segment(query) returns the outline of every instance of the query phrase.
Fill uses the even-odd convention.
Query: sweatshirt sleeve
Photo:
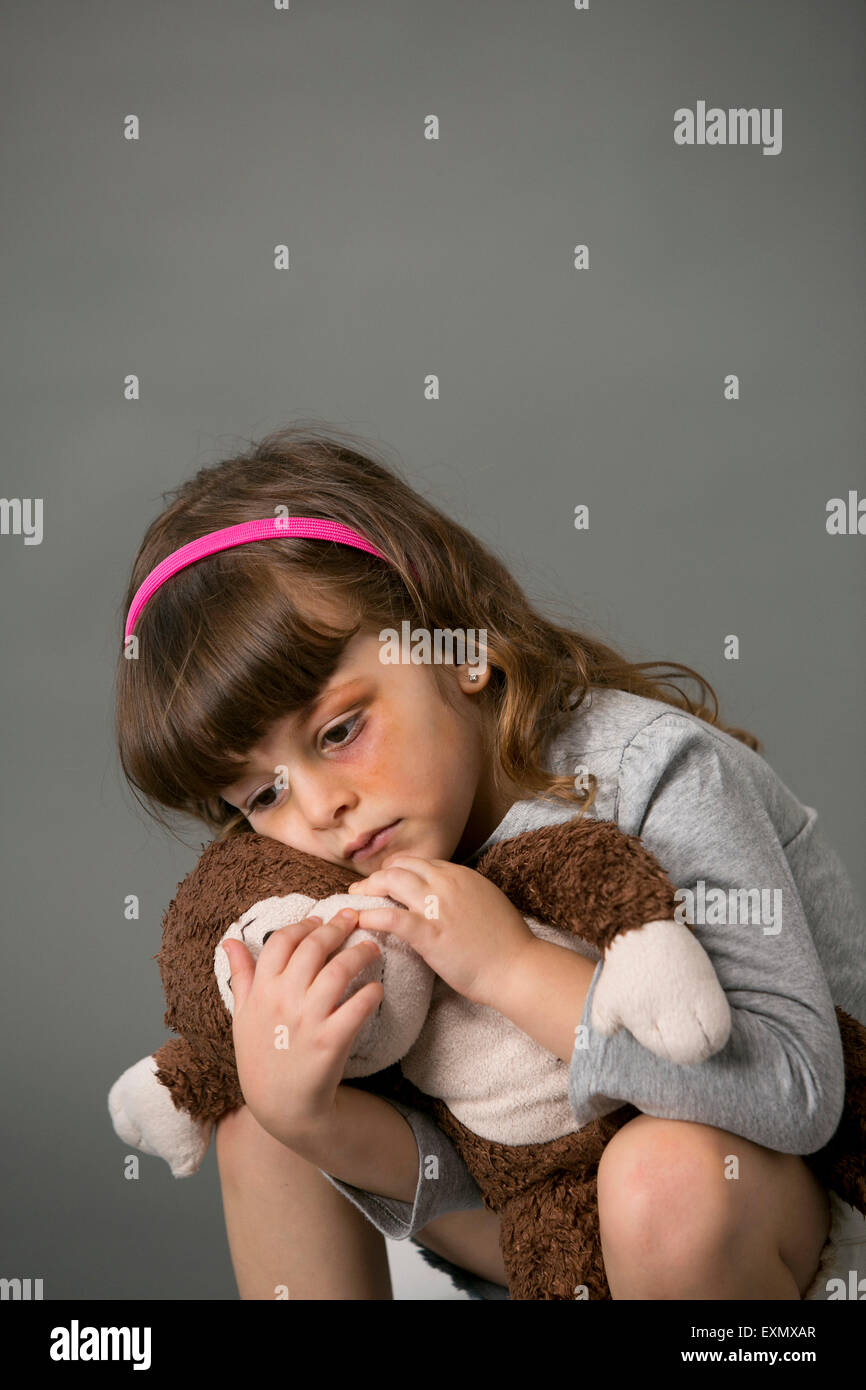
[[[479,1188],[453,1144],[428,1115],[389,1096],[383,1096],[409,1123],[418,1145],[419,1165],[416,1189],[412,1202],[406,1202],[365,1191],[323,1172],[324,1176],[358,1208],[383,1235],[395,1240],[408,1239],[437,1218],[449,1212],[483,1206]]]
[[[581,1018],[585,1046],[575,1045],[569,1068],[569,1102],[581,1126],[627,1102],[653,1116],[705,1123],[737,1134],[779,1152],[810,1154],[828,1142],[839,1123],[844,1103],[844,1058],[835,1010],[785,849],[807,813],[763,759],[749,748],[681,713],[654,718],[627,744],[620,763],[615,820],[628,833],[638,835],[680,891],[677,899],[713,964],[731,1009],[732,1031],[725,1048],[701,1063],[684,1065],[661,1059],[641,1046],[625,1028],[608,1038],[593,1030],[590,1022],[594,992],[605,961],[596,966]]]

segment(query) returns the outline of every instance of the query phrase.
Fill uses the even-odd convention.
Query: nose
[[[357,797],[338,776],[330,775],[318,771],[293,782],[290,805],[293,801],[297,809],[310,828],[316,833],[326,833],[341,828],[345,816],[357,805]]]

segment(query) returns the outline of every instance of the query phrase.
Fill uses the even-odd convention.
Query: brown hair
[[[234,782],[239,765],[277,719],[308,709],[335,670],[346,643],[361,628],[397,627],[406,618],[416,629],[483,629],[491,678],[479,697],[488,712],[487,735],[497,786],[506,778],[533,794],[555,796],[588,808],[597,793],[593,776],[581,792],[571,776],[554,776],[542,766],[543,744],[593,688],[616,688],[682,708],[760,751],[753,734],[721,724],[715,691],[693,668],[672,662],[632,662],[598,639],[553,621],[534,608],[501,561],[474,536],[415,491],[359,437],[316,422],[298,422],[265,437],[246,451],[203,469],[163,497],[174,499],[148,527],[134,564],[120,619],[120,631],[136,589],[169,552],[225,525],[281,514],[323,516],[350,525],[392,560],[392,564],[349,546],[303,538],[260,541],[227,549],[178,572],[151,597],[137,623],[138,656],[119,660],[116,685],[116,732],[122,770],[148,812],[166,826],[158,807],[186,812],[223,837],[251,830],[245,816],[222,799],[217,790]],[[310,622],[317,594],[333,600],[354,619],[349,627]],[[697,705],[671,681],[685,678],[698,682]],[[445,699],[448,685],[435,663],[432,669]]]

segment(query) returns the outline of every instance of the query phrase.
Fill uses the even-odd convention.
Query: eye
[[[342,720],[337,724],[331,726],[322,737],[323,746],[336,747],[346,746],[360,731],[357,726],[360,716],[356,714]],[[325,743],[333,733],[339,735],[346,729],[352,729],[352,734],[349,738],[341,737],[333,742]]]
[[[263,802],[261,798],[269,794],[277,792],[277,788],[272,785],[256,795],[250,802],[246,813],[248,816],[254,814],[263,810],[272,809],[276,802]]]
[[[341,748],[347,746],[357,738],[363,730],[364,722],[359,713],[340,720],[326,730],[322,737],[322,747]],[[277,800],[265,801],[262,798],[275,794],[278,798],[282,790],[272,785],[264,789],[249,802],[245,813],[248,817],[275,808]],[[330,742],[332,734],[338,736]],[[345,733],[346,729],[350,731],[347,737]]]

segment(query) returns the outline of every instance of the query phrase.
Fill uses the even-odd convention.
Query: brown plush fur
[[[157,956],[167,1003],[165,1025],[180,1034],[155,1052],[158,1080],[170,1090],[174,1105],[201,1120],[214,1120],[244,1103],[235,1068],[231,1018],[220,996],[213,968],[214,949],[227,930],[252,904],[265,898],[299,891],[317,900],[346,891],[355,874],[252,833],[211,844],[179,888],[163,920],[163,946]],[[425,1095],[401,1075],[398,1064],[372,1077],[344,1083],[362,1087],[369,1085],[427,1111],[455,1145],[479,1186],[485,1206],[501,1215],[501,1244],[512,1300],[610,1299],[598,1231],[597,1176],[600,1157],[613,1134],[639,1112],[628,1104],[578,1131],[544,1143],[512,1146],[482,1139],[461,1124],[442,1101]],[[488,849],[476,869],[496,884],[522,913],[574,933],[603,951],[618,933],[674,917],[674,885],[636,837],[624,835],[614,823],[578,819],[524,833]],[[866,1028],[837,1008],[846,1064],[846,1108],[831,1143],[807,1159],[824,1184],[866,1213]]]

